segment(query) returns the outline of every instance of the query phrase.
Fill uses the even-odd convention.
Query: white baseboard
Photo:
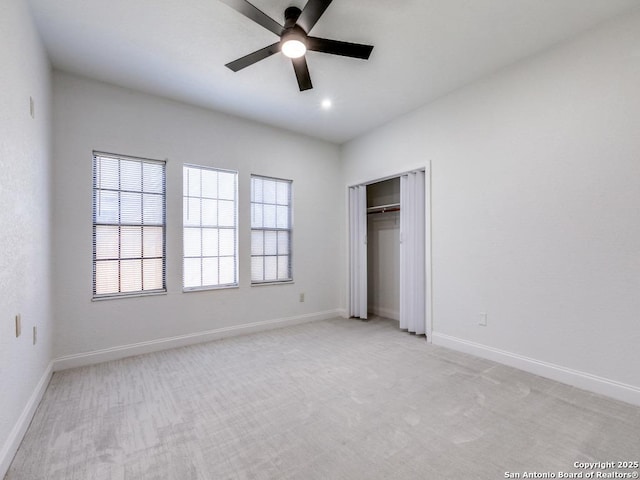
[[[342,313],[341,309],[332,310],[278,319],[255,322],[241,325],[220,328],[206,331],[131,344],[93,351],[59,357],[53,361],[53,371],[57,371],[100,363],[153,352],[207,342],[223,338],[269,330],[299,324],[339,317]]]
[[[484,358],[544,377],[632,404],[640,406],[640,387],[630,385],[576,370],[534,359],[491,347],[444,334],[433,332],[432,337],[433,344],[445,347]]]
[[[369,306],[368,311],[373,314],[378,316],[399,321],[399,312],[397,311],[382,307],[376,306]]]
[[[339,317],[347,319],[349,317],[347,309],[339,308],[341,309],[337,309],[337,313]]]
[[[37,408],[49,383],[53,370],[53,363],[50,362],[26,404],[21,414],[0,451],[0,478],[4,478],[31,422]]]

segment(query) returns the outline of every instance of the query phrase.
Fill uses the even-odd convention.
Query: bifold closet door
[[[349,316],[366,319],[367,317],[367,236],[366,185],[361,185],[349,188],[349,252],[350,264],[349,273],[350,291]]]
[[[425,171],[415,171],[401,176],[400,201],[401,208],[400,213],[400,327],[416,334],[425,334],[426,330],[425,232]]]

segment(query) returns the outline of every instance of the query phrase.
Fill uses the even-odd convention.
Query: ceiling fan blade
[[[374,47],[373,46],[346,42],[327,39],[308,36],[307,39],[307,46],[308,50],[331,54],[363,59],[368,59]]]
[[[313,88],[308,67],[306,60],[304,56],[292,59],[294,69],[298,83],[300,91],[304,91]]]
[[[333,0],[309,0],[300,14],[296,23],[305,30],[306,34],[310,31],[331,3]]]
[[[246,0],[220,0],[229,6],[280,37],[284,28],[284,27]]]
[[[268,57],[274,54],[279,52],[280,48],[279,41],[273,44],[256,51],[238,59],[227,64],[225,66],[232,70],[236,72],[255,63]]]

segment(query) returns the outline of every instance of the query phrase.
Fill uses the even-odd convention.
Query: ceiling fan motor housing
[[[285,30],[286,30],[295,26],[298,19],[301,13],[300,9],[294,6],[292,6],[285,9],[284,15],[285,21]]]
[[[296,7],[288,7],[285,11],[284,15],[285,19],[285,24],[281,35],[280,46],[281,51],[288,56],[284,46],[288,42],[294,41],[295,42],[299,42],[305,47],[299,46],[300,51],[294,55],[299,56],[301,51],[303,54],[307,47],[307,33],[298,25],[296,23],[301,13],[300,9]]]

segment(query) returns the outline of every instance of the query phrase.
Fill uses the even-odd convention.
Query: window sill
[[[295,284],[294,280],[289,280],[285,281],[275,281],[269,282],[251,283],[251,287],[269,286],[278,285],[286,285]]]
[[[213,286],[201,287],[183,288],[182,293],[198,292],[211,291],[219,290],[236,289],[240,288],[238,284],[233,284],[235,285]]]
[[[165,290],[163,291],[145,292],[130,294],[117,294],[105,296],[93,297],[91,301],[94,302],[99,302],[109,300],[145,297],[156,296],[167,295],[167,291]]]

